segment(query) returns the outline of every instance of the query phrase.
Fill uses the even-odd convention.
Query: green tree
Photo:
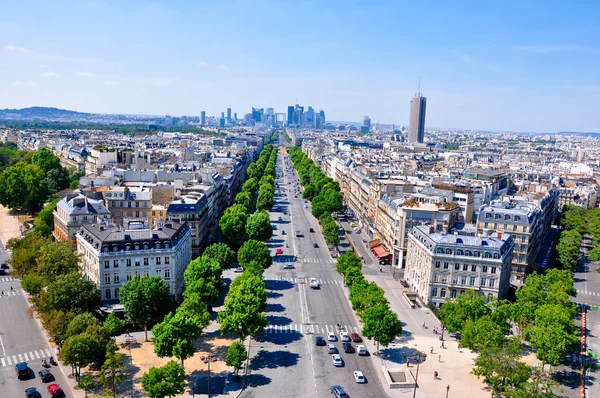
[[[559,262],[560,262],[564,269],[574,272],[577,264],[582,257],[580,249],[582,238],[579,232],[575,230],[566,230],[561,233],[559,242],[556,248],[558,255]]]
[[[62,166],[60,164],[60,159],[55,155],[47,148],[42,148],[34,153],[32,159],[32,164],[38,166],[44,173],[48,173],[52,170],[58,169],[62,169]]]
[[[359,282],[364,281],[364,277],[363,277],[361,269],[357,267],[353,267],[348,270],[344,276],[344,281],[346,285],[350,288],[356,283]]]
[[[151,367],[148,372],[143,374],[141,383],[144,391],[145,391],[149,398],[157,398],[172,397],[181,394],[185,391],[187,384],[185,378],[185,369],[175,361],[170,361],[162,367]]]
[[[245,234],[245,229],[247,217],[247,208],[239,204],[234,204],[225,210],[224,215],[220,218],[219,225],[220,229],[223,236],[231,245],[235,245],[242,240]]]
[[[73,272],[65,275],[61,275],[55,278],[54,282],[50,283],[45,291],[43,291],[40,297],[40,308],[44,311],[50,311],[54,310],[79,313],[86,311],[91,311],[100,304],[100,293],[95,283],[87,279],[77,272]]]
[[[565,231],[572,230],[576,231],[580,234],[584,234],[586,231],[585,210],[579,206],[573,205],[566,205],[562,210],[561,217],[560,215],[559,223]]]
[[[247,171],[248,177],[253,179],[258,180],[262,177],[263,170],[258,168],[256,164],[257,163],[252,163],[248,166]]]
[[[246,348],[242,343],[238,341],[234,341],[229,347],[227,351],[226,359],[225,363],[229,366],[233,366],[237,377],[239,369],[241,367],[244,361],[248,358]]]
[[[57,345],[61,345],[68,337],[67,331],[71,320],[75,317],[75,313],[54,310],[47,312],[40,312],[40,317],[44,327],[50,336],[52,341]]]
[[[203,329],[210,323],[210,318],[206,312],[204,317],[194,313],[177,310],[175,314],[171,313],[166,316],[162,322],[154,326],[153,331],[152,329],[155,352],[159,357],[168,357],[172,356],[180,359],[182,368],[184,364],[184,360],[189,358],[194,355],[195,350],[194,341],[199,338]]]
[[[395,313],[385,304],[377,304],[366,309],[362,317],[363,325],[362,334],[367,337],[374,339],[377,343],[377,353],[380,344],[386,347],[402,334],[402,324]]]
[[[22,238],[13,238],[8,241],[6,246],[7,250],[12,250],[12,254],[9,260],[9,262],[12,268],[12,277],[23,278],[31,272],[35,272],[37,268],[36,261],[39,255],[41,247],[51,241],[40,233],[35,231],[26,235]]]
[[[54,229],[54,213],[53,213],[60,198],[55,198],[49,203],[39,212],[34,221],[34,230],[47,237],[51,236]]]
[[[184,273],[184,279],[187,286],[191,286],[196,282],[201,280],[217,288],[222,284],[222,274],[223,270],[220,264],[217,260],[210,258],[206,256],[202,256],[190,262]]]
[[[22,209],[31,212],[39,211],[43,206],[43,204],[47,197],[47,193],[45,187],[42,183],[44,176],[44,172],[37,166],[21,162],[7,168],[0,175],[0,204],[11,209]]]
[[[150,276],[152,277],[134,278],[123,285],[119,291],[119,298],[121,303],[124,307],[127,315],[132,322],[144,327],[145,339],[147,342],[147,329],[161,319],[164,315],[168,313],[171,305],[169,285],[158,276]]]
[[[247,209],[252,209],[253,197],[250,193],[246,192],[239,192],[236,196],[234,200],[234,204],[239,204],[243,206]]]
[[[102,326],[108,336],[115,336],[125,327],[125,322],[121,319],[116,316],[112,313],[110,313],[105,320]]]
[[[86,333],[82,333],[68,338],[64,343],[59,353],[59,359],[63,361],[66,365],[69,365],[75,368],[76,379],[79,380],[80,372],[81,368],[89,365],[93,363],[96,356],[97,351],[103,348],[99,343],[98,340]]]
[[[255,178],[250,178],[243,184],[242,191],[250,193],[254,198],[255,193],[258,189],[258,180]]]
[[[225,244],[221,243],[214,243],[206,248],[203,254],[204,258],[205,257],[211,258],[218,261],[220,265],[223,270],[229,269],[236,259],[236,253],[232,250]]]
[[[81,375],[78,383],[77,384],[78,387],[83,390],[85,395],[83,396],[87,397],[88,392],[92,390],[92,389],[96,387],[96,384],[94,380],[90,374],[86,373]]]
[[[544,304],[535,311],[535,319],[534,324],[531,329],[530,338],[531,344],[536,350],[536,356],[542,363],[542,369],[546,363],[556,367],[564,357],[569,349],[578,345],[579,341],[578,335],[575,328],[574,320],[575,310],[574,305],[570,308],[556,304]]]
[[[224,304],[224,310],[218,313],[218,319],[220,326],[220,330],[222,334],[237,332],[241,342],[249,336],[254,336],[260,334],[268,324],[268,320],[263,313],[266,309],[266,292],[264,287],[264,283],[260,277],[249,274],[238,283],[232,284]]]
[[[102,384],[107,386],[110,385],[114,396],[116,396],[116,389],[117,385],[127,379],[126,372],[126,368],[123,359],[123,354],[114,352],[116,353],[108,353],[100,372],[100,381]]]
[[[472,350],[479,350],[483,349],[488,345],[498,346],[502,344],[505,336],[501,327],[488,315],[485,315],[475,320],[467,320],[463,329],[461,332],[461,340],[460,344]]]
[[[66,335],[69,337],[77,335],[85,332],[89,327],[94,326],[99,326],[100,324],[99,319],[95,318],[93,314],[89,312],[85,312],[75,316],[70,322],[67,329]]]
[[[79,270],[79,263],[81,256],[79,253],[72,251],[70,247],[61,242],[50,242],[40,247],[39,253],[36,260],[38,274],[44,277],[50,282],[54,281],[59,276],[75,272]]]
[[[256,204],[257,209],[262,210],[266,210],[271,209],[274,205],[274,194],[271,192],[267,190],[260,190],[257,199],[257,206]]]
[[[28,274],[22,279],[21,284],[22,288],[32,297],[32,301],[35,305],[39,304],[39,298],[44,288],[47,284],[46,279],[35,272],[33,272]]]
[[[351,251],[347,251],[339,256],[336,262],[336,269],[338,273],[344,275],[352,268],[356,268],[360,269],[362,267],[362,263],[359,257],[357,256]]]
[[[247,219],[246,228],[246,232],[249,238],[260,241],[264,241],[270,239],[272,236],[272,229],[270,217],[268,213],[264,210],[255,213]]]
[[[462,331],[466,323],[470,320],[475,321],[485,315],[489,315],[491,311],[487,304],[484,296],[476,293],[473,289],[469,289],[462,293],[455,299],[448,301],[443,305],[439,313],[439,316],[442,323],[450,332]]]
[[[351,302],[353,310],[361,317],[367,309],[380,304],[387,306],[388,302],[384,295],[384,291],[378,287],[376,283],[368,281],[364,279],[360,279],[351,286],[349,298]]]
[[[244,245],[238,252],[238,261],[242,267],[246,267],[250,262],[255,261],[262,265],[264,269],[268,268],[272,263],[272,259],[268,247],[262,242],[256,240],[250,239]]]
[[[215,302],[218,297],[219,293],[218,285],[204,279],[198,279],[193,281],[189,284],[187,284],[186,289],[183,294],[184,299],[193,301],[194,304],[200,303],[204,304],[205,309],[211,304]],[[191,305],[192,303],[188,303]]]

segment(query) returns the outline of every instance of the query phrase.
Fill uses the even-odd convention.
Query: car
[[[243,267],[238,267],[234,269],[234,272],[237,273],[242,273],[244,271]]]
[[[0,265],[0,269],[4,269],[8,270],[10,268],[7,263],[3,263]]]
[[[356,224],[354,222],[350,222],[349,225],[352,227],[356,227]]]
[[[341,340],[344,342],[350,342],[351,340],[349,334],[345,331],[341,331],[340,334]]]
[[[310,278],[309,282],[309,286],[313,289],[318,289],[320,287],[319,284],[319,283],[316,278]]]
[[[38,374],[42,382],[49,382],[54,380],[54,377],[50,371],[46,369],[45,369],[38,371]]]
[[[337,367],[339,367],[343,366],[343,362],[342,359],[339,354],[333,354],[331,357],[333,365]]]
[[[281,248],[277,248],[276,250],[276,254],[278,255],[283,254],[283,250]]]
[[[318,346],[324,345],[326,344],[324,338],[321,336],[316,336],[315,339],[315,344]]]
[[[272,230],[277,230],[277,226],[276,225],[272,225]]]
[[[314,233],[314,231],[315,233],[314,228],[310,228],[309,231],[309,232]]]
[[[304,208],[308,208],[308,206],[306,205],[304,205]]]
[[[6,269],[0,268],[0,275],[6,275],[8,274]]]
[[[287,264],[283,266],[283,269],[294,269],[294,265],[292,264]]]
[[[30,370],[26,362],[20,362],[15,365],[15,369],[19,380],[25,379],[29,379],[30,375]]]
[[[37,398],[41,397],[41,395],[37,390],[36,388],[32,387],[25,389],[25,397],[28,398]]]
[[[341,345],[343,345],[343,349],[345,353],[350,353],[354,352],[354,349],[350,343],[346,342],[345,342]]]
[[[313,247],[316,248],[318,248],[319,247],[317,243],[313,243]]]
[[[338,351],[335,345],[330,343],[331,344],[327,344],[328,349],[328,353],[330,354],[334,354],[338,353]]]
[[[348,398],[348,396],[347,394],[341,386],[337,385],[333,385],[330,389],[331,393],[336,398]]]
[[[358,355],[365,356],[363,355],[368,355],[368,353],[365,345],[358,345],[356,346],[356,350],[358,354]]]
[[[354,371],[353,373],[356,383],[366,383],[366,379],[361,371]]]
[[[337,337],[334,332],[329,332],[327,333],[328,341],[337,341]]]
[[[64,397],[64,393],[63,391],[58,384],[50,384],[49,386],[48,384],[47,390],[51,398],[52,397]]]
[[[351,336],[352,341],[355,342],[362,342],[362,338],[357,334],[359,333],[352,333]]]
[[[408,282],[404,280],[400,280],[401,285],[406,288],[410,287],[409,286]]]
[[[282,217],[278,217],[278,220],[281,221],[282,221]]]

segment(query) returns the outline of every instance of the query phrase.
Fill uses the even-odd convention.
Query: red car
[[[352,333],[351,336],[352,341],[355,342],[362,342],[362,338],[356,333]]]
[[[65,396],[63,391],[59,386],[58,384],[50,384],[49,386],[48,384],[47,390],[50,395],[50,397],[63,397]]]
[[[281,248],[277,248],[279,249],[276,249],[276,254],[283,254],[283,250]]]

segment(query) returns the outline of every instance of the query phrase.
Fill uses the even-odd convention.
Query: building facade
[[[129,222],[127,221],[140,220],[148,223],[152,206],[152,195],[151,188],[145,187],[110,186],[98,188],[98,192],[101,192],[106,206],[111,213],[114,224],[122,226]]]
[[[409,123],[408,140],[411,144],[424,142],[425,117],[426,111],[426,98],[420,95],[420,94],[411,100],[410,108]]]
[[[111,214],[109,210],[105,207],[102,201],[88,198],[81,194],[68,194],[58,202],[55,210],[53,214],[54,220],[54,228],[53,235],[55,239],[64,243],[70,242],[76,245],[76,235],[82,225],[91,224],[98,224],[104,221],[110,220]]]

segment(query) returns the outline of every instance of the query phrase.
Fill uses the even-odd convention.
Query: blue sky
[[[369,115],[373,122],[407,124],[410,100],[422,78],[421,90],[428,99],[426,127],[546,132],[563,131],[600,131],[600,2],[585,0],[576,2],[554,1],[341,1],[235,0],[147,2],[139,1],[78,1],[3,1],[0,14],[0,108],[51,106],[89,112],[185,115],[198,115],[202,109],[215,116],[230,106],[240,117],[254,107],[272,107],[283,113],[287,105],[296,103],[324,110],[329,120],[361,121],[362,115]]]

